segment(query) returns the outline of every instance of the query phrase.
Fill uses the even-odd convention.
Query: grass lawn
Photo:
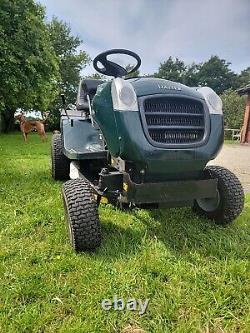
[[[238,144],[241,142],[238,140],[234,140],[226,139],[225,138],[224,143],[229,144]]]
[[[61,183],[52,180],[50,174],[49,143],[41,143],[37,135],[31,135],[27,144],[23,142],[20,133],[0,136],[0,318],[0,332],[52,332],[106,333],[117,332],[200,332],[204,333],[241,332],[250,333],[250,195],[246,199],[245,210],[233,225],[225,228],[217,226],[207,220],[198,218],[192,214],[191,209],[178,209],[155,211],[138,210],[131,212],[122,212],[108,205],[100,207],[100,217],[103,233],[103,242],[101,248],[94,253],[74,254],[69,243],[61,197]],[[140,317],[138,311],[103,311],[100,303],[104,299],[113,299],[114,295],[125,298],[150,299],[146,313]]]

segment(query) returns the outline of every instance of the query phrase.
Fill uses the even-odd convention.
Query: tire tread
[[[223,167],[219,166],[206,166],[205,170],[209,175],[210,178],[218,178],[218,188],[220,195],[222,201],[217,209],[213,212],[206,212],[199,207],[197,202],[195,202],[194,210],[200,215],[204,215],[209,218],[215,220],[216,223],[224,225],[230,223],[238,217],[242,211],[244,206],[244,193],[243,188],[239,180],[234,173],[227,169]]]
[[[69,179],[70,165],[70,160],[63,154],[62,147],[63,149],[61,134],[53,134],[52,138],[51,147],[51,162],[52,166],[51,171],[52,169],[52,175],[53,179],[58,180],[65,180]]]
[[[81,179],[73,179],[75,180],[70,180],[63,184],[62,192],[65,206],[65,211],[71,232],[71,242],[73,247],[77,252],[87,250],[93,250],[99,246],[101,242],[101,230],[100,225],[97,205],[92,188],[89,183],[85,180]]]

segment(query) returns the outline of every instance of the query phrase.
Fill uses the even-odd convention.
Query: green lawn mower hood
[[[119,77],[99,86],[93,101],[93,117],[100,127],[112,157],[119,158],[134,163],[139,173],[142,169],[148,180],[159,180],[172,177],[176,178],[176,173],[185,178],[186,173],[190,178],[190,171],[196,178],[203,169],[209,160],[213,159],[221,148],[223,141],[223,125],[222,104],[221,100],[213,90],[207,87],[191,88],[179,83],[157,78],[134,78],[126,80]]]

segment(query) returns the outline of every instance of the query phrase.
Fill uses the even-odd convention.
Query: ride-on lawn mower
[[[76,251],[91,250],[99,246],[101,242],[101,232],[98,214],[98,206],[102,199],[120,207],[157,208],[191,206],[195,212],[223,225],[230,223],[241,213],[244,203],[244,195],[242,187],[236,176],[227,169],[217,166],[206,166],[208,162],[216,157],[223,143],[223,119],[221,98],[209,87],[190,88],[181,84],[162,79],[146,77],[123,78],[137,70],[141,63],[139,56],[131,51],[120,49],[115,49],[99,54],[93,61],[94,68],[101,74],[113,77],[112,81],[84,80],[80,82],[77,99],[76,110],[61,112],[61,134],[55,134],[52,139],[52,175],[55,180],[72,179],[63,184],[63,198],[72,246]],[[110,56],[119,54],[131,56],[138,62],[130,72],[116,62],[110,60]]]

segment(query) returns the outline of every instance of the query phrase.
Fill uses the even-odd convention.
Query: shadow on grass
[[[235,258],[244,260],[249,258],[248,246],[250,239],[249,229],[247,229],[247,225],[242,223],[242,220],[247,220],[245,211],[242,216],[231,225],[224,227],[215,224],[214,222],[204,218],[200,218],[195,215],[190,208],[182,208],[180,209],[156,210],[149,211],[137,210],[127,212],[128,218],[132,217],[138,223],[144,226],[140,228],[135,228],[134,225],[125,228],[115,225],[109,217],[103,225],[104,239],[101,250],[98,252],[98,256],[106,256],[114,258],[124,255],[126,256],[141,251],[143,241],[145,247],[145,234],[146,236],[146,242],[155,238],[165,244],[166,250],[170,251],[176,257],[180,256],[193,258],[194,253],[204,257],[208,257],[212,259],[231,259]]]
[[[142,243],[143,236],[143,232],[132,227],[128,227],[124,228],[116,224],[111,221],[106,221],[103,224],[101,218],[101,223],[103,238],[101,247],[97,255],[102,257],[103,256],[110,258],[115,258],[123,256],[128,256],[133,255],[139,251],[141,247]]]

